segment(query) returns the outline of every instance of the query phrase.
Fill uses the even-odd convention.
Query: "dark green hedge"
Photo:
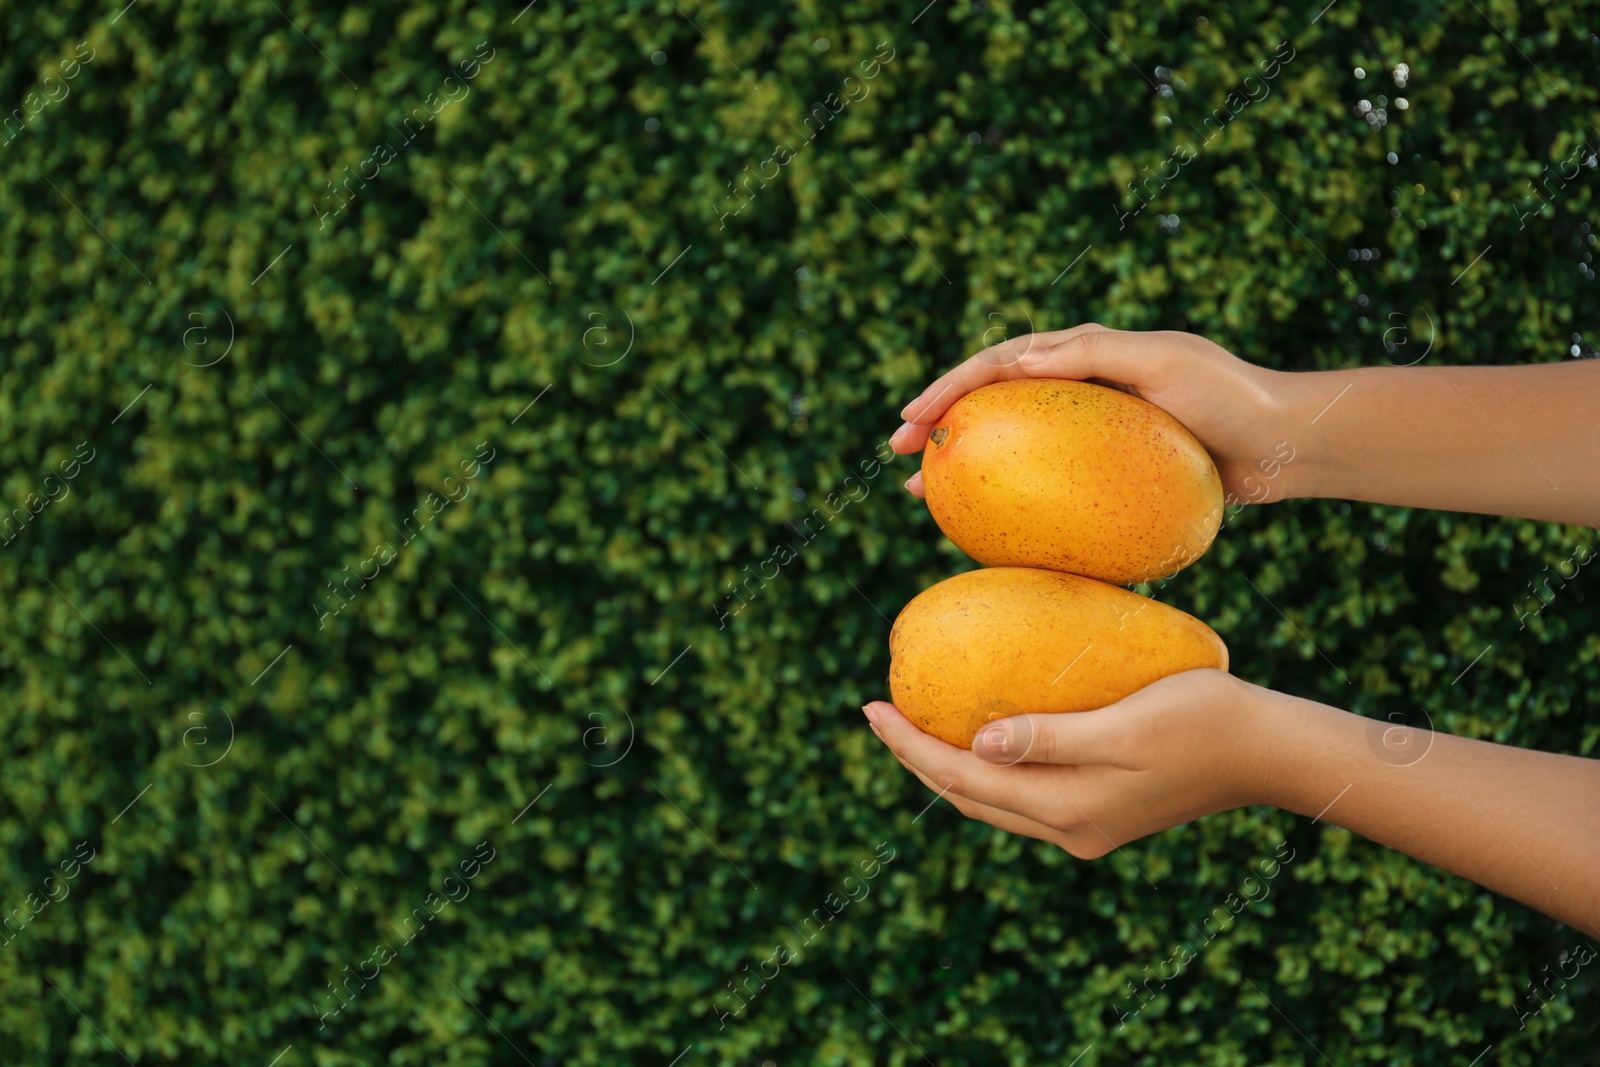
[[[1208,818],[1090,863],[964,820],[902,771],[866,730],[857,706],[885,693],[887,621],[919,589],[968,565],[899,486],[915,465],[898,458],[863,483],[902,404],[936,372],[998,336],[1095,320],[1125,328],[1190,328],[1274,367],[1549,361],[1593,354],[1596,106],[1600,59],[1594,4],[1233,5],[967,2],[777,6],[750,2],[313,4],[305,0],[4,4],[1,39],[0,225],[0,436],[5,514],[24,513],[0,538],[4,947],[0,954],[0,1060],[8,1064],[1030,1064],[1597,1063],[1596,970],[1587,969],[1519,1028],[1518,1009],[1582,940],[1573,930],[1340,830],[1266,809]],[[1594,535],[1531,523],[1320,501],[1246,510],[1161,596],[1216,626],[1244,678],[1375,715],[1427,713],[1441,729],[1520,745],[1594,756],[1600,619],[1587,570],[1519,629],[1532,582]],[[1119,1030],[1116,1013],[1214,908],[1287,848],[1270,889]]]

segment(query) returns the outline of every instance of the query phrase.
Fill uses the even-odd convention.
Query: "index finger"
[[[1063,330],[1023,335],[982,350],[937,379],[901,410],[901,417],[910,423],[929,424],[941,417],[950,406],[967,393],[995,382],[1027,377],[1029,373],[1018,364],[1021,357],[1031,351],[1042,350],[1083,333],[1104,330],[1098,323],[1087,323]]]
[[[1092,757],[1071,768],[1081,804],[1062,790],[1057,777],[1065,768],[1025,764],[998,766],[922,732],[889,702],[877,701],[869,704],[879,736],[904,766],[942,797],[952,793],[985,812],[978,816],[1014,832],[1028,833],[991,818],[989,813],[1005,813],[1058,832],[1052,840],[1075,855],[1102,855],[1118,844],[1102,832],[1083,805],[1095,811],[1113,811],[1119,799],[1118,780],[1127,772],[1093,761]],[[1104,840],[1109,847],[1100,847],[1096,838]]]
[[[922,731],[889,702],[879,701],[869,704],[880,738],[903,763],[941,793],[952,793],[985,806],[1032,818],[1037,809],[1041,776],[1050,772],[1045,768],[1033,765],[999,766],[981,760],[970,751],[947,743]]]

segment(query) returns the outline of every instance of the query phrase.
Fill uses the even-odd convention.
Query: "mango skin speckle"
[[[1185,612],[1107,583],[1054,571],[1025,568],[984,568],[960,574],[930,587],[908,603],[892,625],[890,687],[894,705],[921,730],[954,745],[969,749],[978,730],[988,721],[1028,712],[1045,713],[1093,710],[1112,704],[1162,677],[1192,669],[1229,667],[1227,646],[1209,626]]]
[[[921,457],[925,504],[944,533],[969,556],[986,565],[1048,568],[1124,585],[1170,576],[1207,551],[1221,525],[1223,505],[1221,481],[1210,455],[1183,425],[1157,406],[1109,387],[1068,380],[1034,379],[989,384],[959,399],[939,422]]]

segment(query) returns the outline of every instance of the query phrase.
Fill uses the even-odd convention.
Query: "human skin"
[[[1600,363],[1591,360],[1507,367],[1375,367],[1316,372],[1281,372],[1248,364],[1206,339],[1187,333],[1114,331],[1090,323],[1071,329],[1020,337],[980,352],[937,380],[901,411],[907,421],[891,438],[891,448],[902,454],[919,451],[942,413],[964,394],[991,382],[1030,377],[1082,378],[1120,387],[1167,410],[1194,433],[1215,459],[1227,494],[1256,504],[1304,496],[1513,516],[1600,527],[1600,436],[1593,416],[1600,397]],[[1257,498],[1263,465],[1286,440],[1296,453]],[[907,488],[921,496],[920,476],[913,476]]]
[[[970,817],[1057,845],[1077,857],[1096,858],[1129,841],[1216,812],[1265,803],[1346,828],[1528,904],[1600,937],[1600,761],[1526,750],[1389,724],[1247,683],[1219,671],[1191,671],[1161,680],[1105,709],[1068,715],[1024,715],[991,723],[966,751],[923,734],[886,701],[863,707],[876,733],[907,768]],[[1193,334],[1112,331],[1090,324],[1054,333],[1029,335],[983,351],[935,382],[901,412],[907,422],[890,440],[897,453],[917,452],[942,413],[963,394],[990,382],[1028,376],[1088,379],[1125,389],[1170,411],[1211,451],[1231,501],[1326,497],[1600,525],[1600,362],[1485,368],[1380,368],[1290,374],[1253,366]],[[1268,465],[1284,440],[1295,449],[1292,462]],[[919,475],[906,486],[920,496]]]

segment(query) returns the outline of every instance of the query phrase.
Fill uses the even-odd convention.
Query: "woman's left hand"
[[[1164,678],[1103,709],[1088,712],[1030,714],[994,721],[980,730],[971,750],[963,750],[924,733],[887,701],[872,702],[863,708],[876,733],[906,768],[965,815],[1015,833],[1051,842],[1078,858],[1098,858],[1121,844],[1207,815],[1263,801],[1273,747],[1255,710],[1279,695],[1215,670],[1194,670]]]

